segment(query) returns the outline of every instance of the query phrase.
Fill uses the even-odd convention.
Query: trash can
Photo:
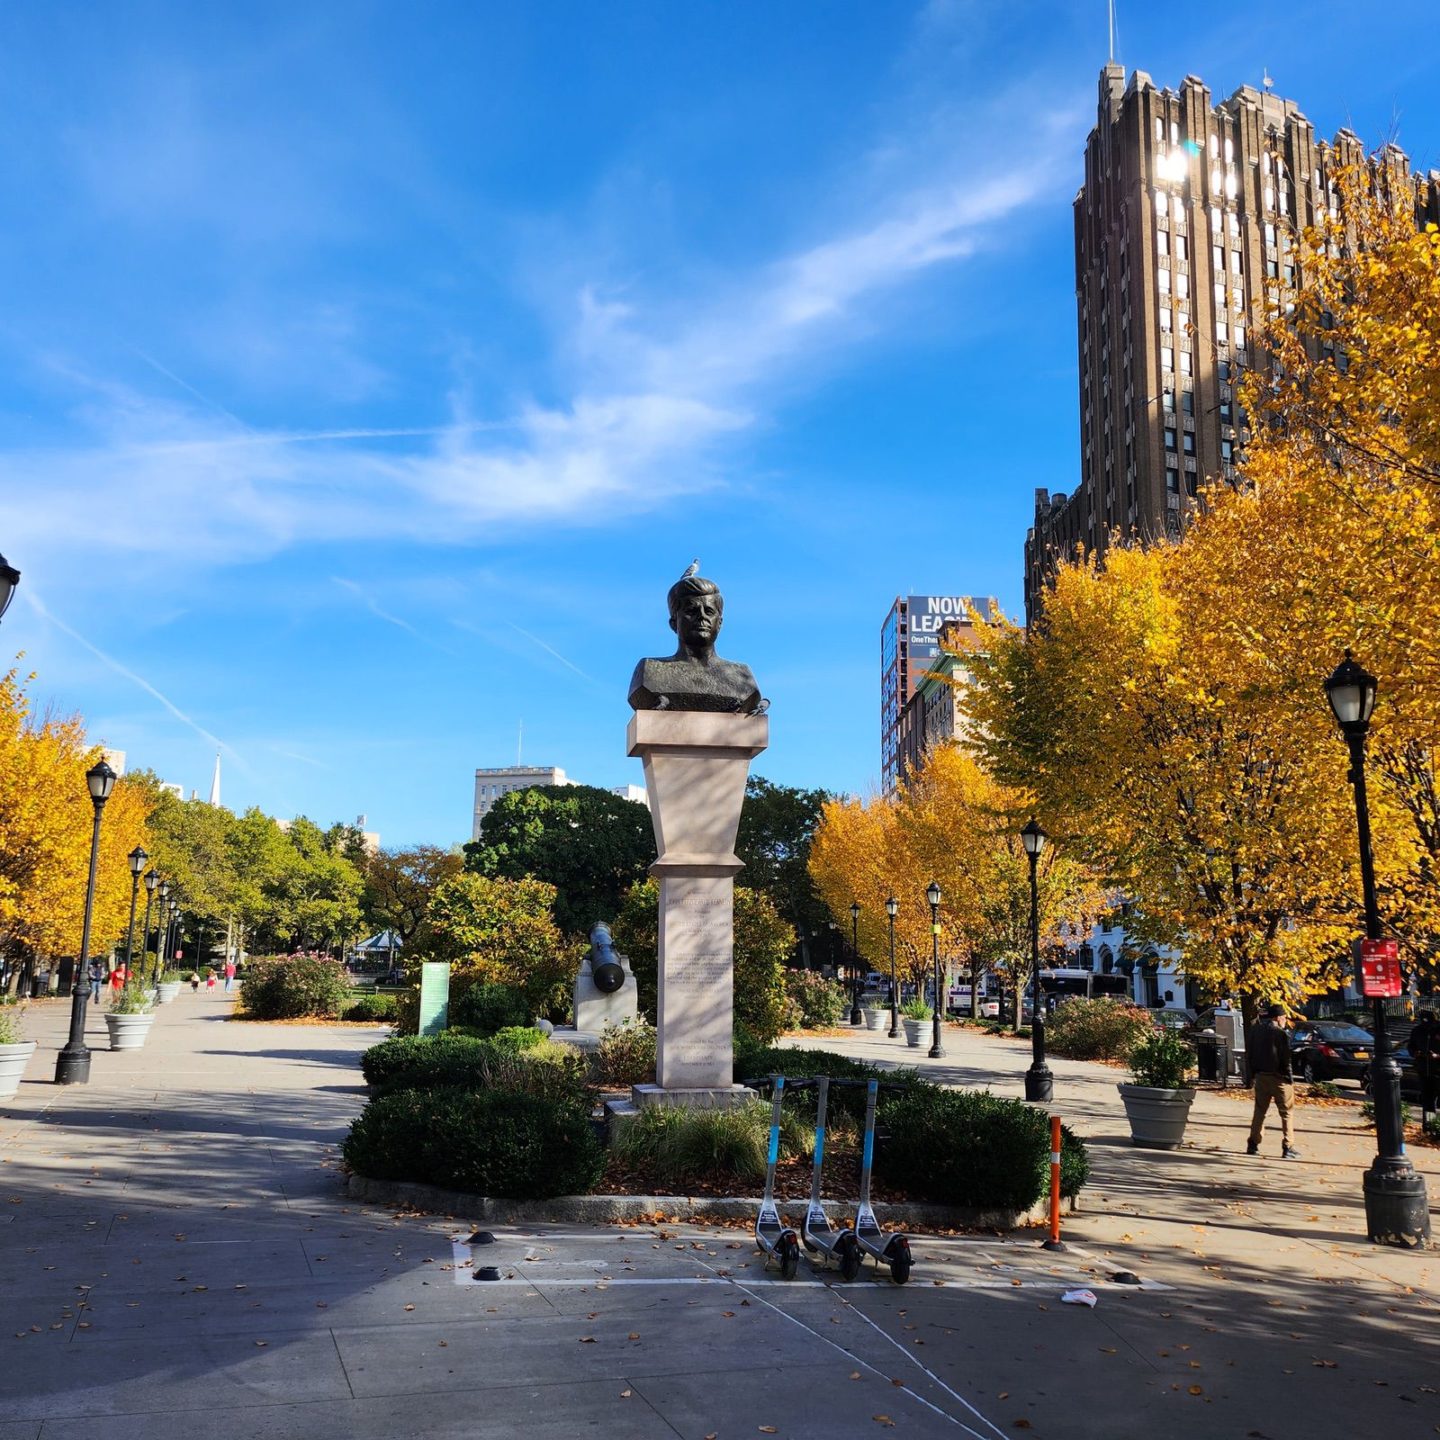
[[[1206,1031],[1196,1037],[1197,1068],[1199,1080],[1203,1082],[1218,1083],[1223,1087],[1227,1082],[1230,1061],[1229,1048],[1214,1031]]]

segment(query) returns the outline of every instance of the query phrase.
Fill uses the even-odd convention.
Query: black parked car
[[[1420,1100],[1421,1096],[1421,1083],[1408,1048],[1402,1046],[1393,1050],[1392,1054],[1401,1071],[1401,1090],[1402,1098]],[[1368,1064],[1361,1078],[1362,1088],[1369,1094],[1373,1094]]]
[[[1346,1021],[1322,1021],[1297,1021],[1291,1036],[1292,1064],[1296,1074],[1307,1081],[1343,1079],[1353,1079],[1363,1084],[1373,1053],[1374,1039],[1370,1032]]]

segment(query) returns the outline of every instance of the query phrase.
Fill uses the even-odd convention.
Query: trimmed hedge
[[[391,994],[370,994],[359,997],[343,1011],[341,1018],[348,1021],[384,1021],[395,1020],[397,1013],[397,998]]]
[[[497,983],[481,983],[468,987],[451,997],[448,1018],[451,1026],[461,1026],[482,1035],[492,1035],[503,1029],[531,1026],[534,1017],[522,991]]]
[[[538,1029],[531,1026],[507,1026],[499,1030],[491,1037],[492,1043],[500,1047],[517,1053],[531,1050],[545,1045],[547,1037]]]
[[[988,1091],[948,1090],[923,1083],[885,1107],[885,1136],[875,1153],[876,1178],[901,1187],[914,1198],[952,1205],[1023,1211],[1033,1206],[1048,1189],[1049,1157],[1049,1121],[1045,1113],[1018,1100],[995,1096]],[[1088,1177],[1088,1158],[1082,1141],[1062,1126],[1061,1195],[1076,1196]]]
[[[392,1038],[370,1048],[362,1055],[361,1066],[367,1083],[380,1093],[401,1089],[463,1088],[510,1091],[566,1103],[589,1113],[588,1067],[583,1056],[567,1047],[546,1041],[522,1050],[497,1039],[445,1032],[432,1037],[408,1036]]]
[[[255,957],[247,961],[241,985],[240,1002],[245,1015],[255,1019],[286,1019],[308,1017],[336,1018],[354,995],[349,976],[337,960],[321,954],[294,954],[296,955]]]
[[[352,1126],[342,1148],[345,1161],[354,1172],[375,1179],[404,1179],[495,1197],[534,1199],[590,1192],[604,1171],[604,1151],[586,1114],[572,1104],[536,1096],[499,1091],[446,1088],[435,1090],[401,1089],[372,1100]]]

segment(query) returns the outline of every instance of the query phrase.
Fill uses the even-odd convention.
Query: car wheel
[[[1313,1062],[1307,1058],[1303,1063],[1301,1071],[1302,1077],[1306,1082],[1313,1083],[1318,1079],[1317,1075]]]

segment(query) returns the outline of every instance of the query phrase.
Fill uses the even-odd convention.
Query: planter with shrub
[[[142,1048],[155,1018],[150,994],[137,984],[128,984],[119,991],[105,1017],[112,1051],[126,1050]]]
[[[166,970],[161,977],[156,988],[156,999],[158,1004],[169,1004],[179,995],[185,979],[184,973],[176,970]]]
[[[933,1014],[931,1006],[922,999],[912,998],[903,1003],[900,1009],[907,1045],[911,1048],[920,1048]]]
[[[1128,1057],[1132,1078],[1131,1083],[1118,1085],[1131,1130],[1133,1143],[1147,1148],[1174,1149],[1182,1144],[1189,1113],[1196,1093],[1187,1076],[1195,1061],[1184,1041],[1172,1030],[1155,1031],[1131,1048]]]
[[[873,999],[862,1002],[862,1014],[866,1030],[874,1031],[879,1029],[884,1012],[881,1008],[879,1002]]]
[[[500,1090],[443,1088],[432,1090],[400,1089],[373,1099],[353,1125],[342,1147],[345,1161],[355,1173],[374,1179],[409,1180],[492,1197],[539,1199],[590,1192],[604,1170],[604,1152],[584,1108],[567,1101]]]
[[[9,1098],[16,1094],[27,1063],[37,1048],[37,1042],[25,1039],[21,1024],[22,1008],[17,1006],[2,1006],[0,1010],[0,1098]]]

